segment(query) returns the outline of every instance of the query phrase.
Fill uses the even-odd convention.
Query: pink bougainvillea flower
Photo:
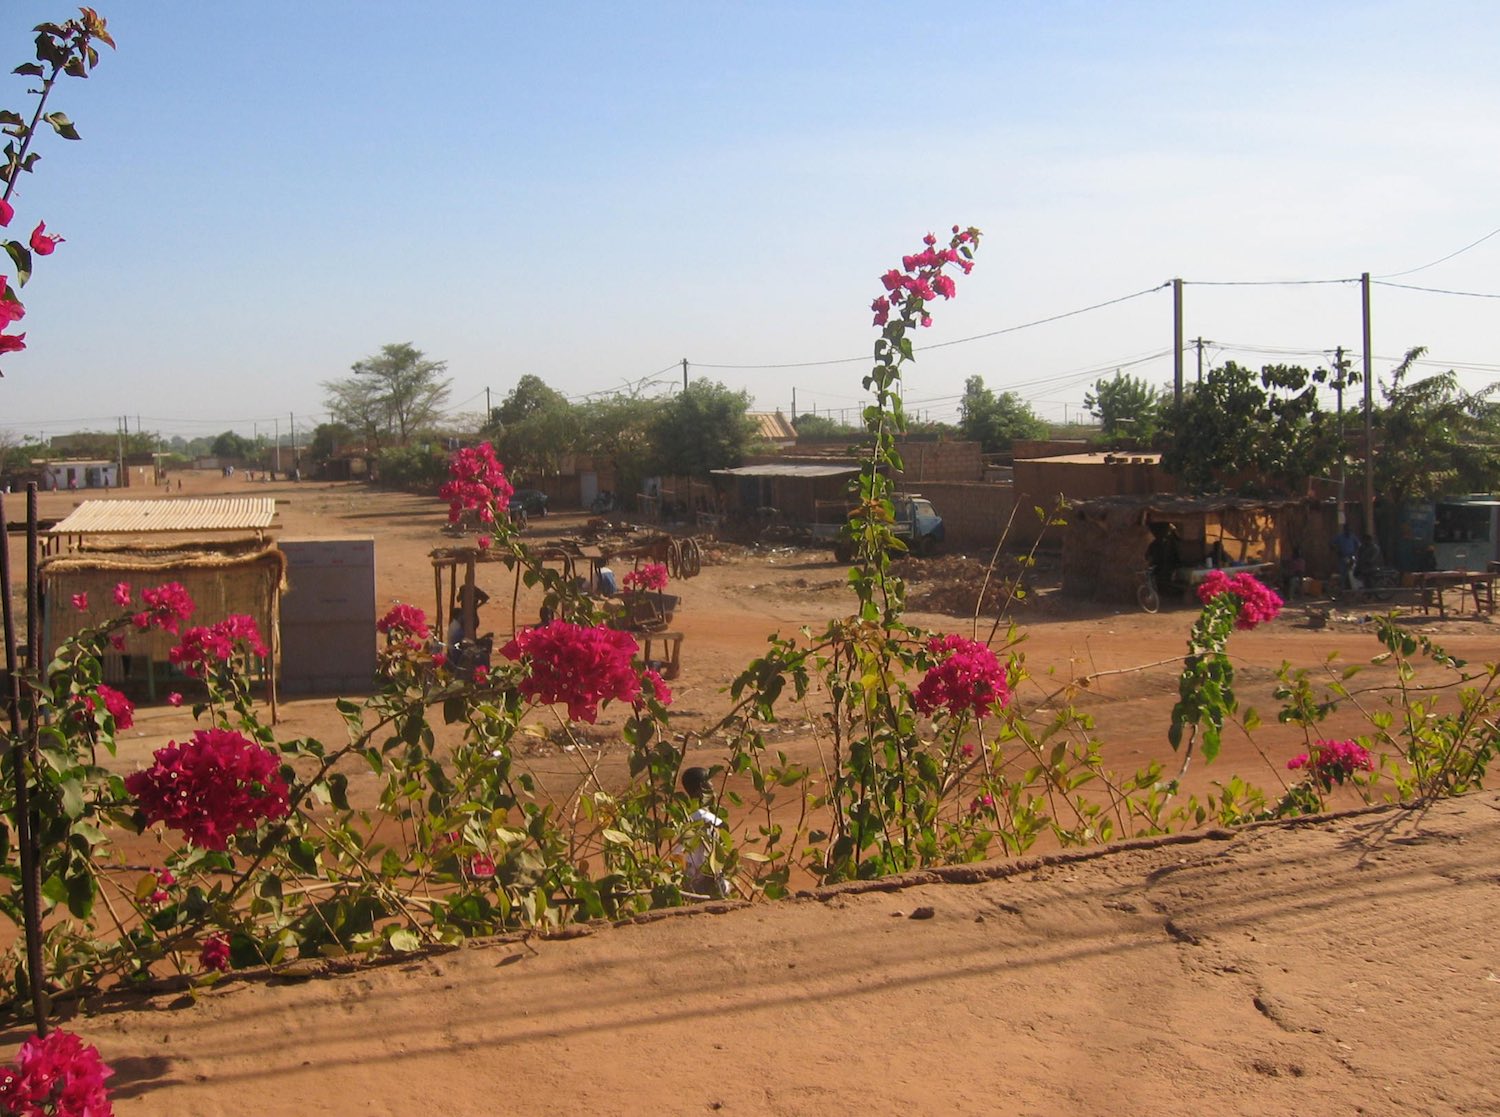
[[[135,799],[148,825],[159,822],[183,834],[188,841],[205,849],[224,850],[233,834],[285,816],[290,808],[288,787],[281,775],[277,755],[232,729],[199,729],[183,744],[172,742],[153,753],[153,766],[125,777],[125,788]]]
[[[1217,569],[1209,572],[1197,590],[1200,601],[1206,605],[1222,594],[1227,593],[1233,596],[1238,605],[1235,626],[1243,630],[1253,629],[1261,623],[1274,619],[1282,609],[1283,601],[1277,594],[1248,572],[1237,573],[1232,578],[1223,571]]]
[[[142,591],[142,598],[148,609],[134,614],[131,619],[136,628],[144,630],[155,626],[176,636],[181,621],[188,619],[195,610],[196,606],[188,592],[180,583],[171,582],[156,588]]]
[[[134,706],[124,694],[104,684],[100,684],[96,689],[99,696],[108,711],[115,720],[116,731],[130,729],[133,725]]]
[[[118,582],[114,588],[113,595],[116,605],[123,607],[131,606],[132,596],[130,584],[124,582]]]
[[[0,328],[3,328],[24,317],[26,312],[23,304],[17,299],[0,291]]]
[[[183,702],[183,695],[179,692],[174,691],[167,694],[167,700],[168,704],[174,707],[180,707]]]
[[[115,634],[110,637],[110,643],[113,649],[117,651],[123,651],[125,648],[125,639],[123,635],[119,634]]]
[[[430,637],[431,630],[423,610],[416,606],[402,603],[397,603],[377,622],[376,628],[378,632],[394,640],[409,640],[424,641]]]
[[[669,573],[665,564],[654,562],[648,562],[626,573],[621,580],[622,586],[626,589],[641,591],[648,590],[662,591],[668,585]]]
[[[169,651],[169,662],[182,667],[192,677],[201,678],[216,664],[229,664],[239,653],[263,659],[270,653],[261,637],[256,622],[248,615],[234,614],[222,621],[207,627],[200,626],[189,628],[182,636],[180,643]]]
[[[487,551],[491,547],[492,541],[491,537],[487,535],[481,535],[476,540],[478,548],[481,552]]]
[[[488,680],[489,669],[485,666],[481,664],[473,667],[472,678],[474,683],[479,686],[485,685]]]
[[[170,887],[176,883],[175,875],[169,870],[162,868],[154,871],[159,887]]]
[[[88,596],[86,592],[72,594],[71,601],[76,610],[80,612],[84,612],[88,610]]]
[[[227,972],[230,968],[230,945],[228,939],[222,934],[214,934],[205,940],[200,951],[200,966],[205,971]]]
[[[634,702],[641,691],[641,681],[633,665],[637,644],[632,634],[614,629],[584,626],[556,620],[544,626],[522,631],[503,648],[500,654],[511,660],[527,660],[530,669],[518,688],[524,697],[543,704],[567,703],[569,718],[594,723],[601,703],[611,700]]]
[[[470,859],[469,867],[471,875],[477,878],[493,878],[496,874],[496,868],[494,860],[488,855],[480,853],[473,855]]]
[[[490,443],[486,442],[479,446],[458,450],[449,464],[450,480],[439,489],[439,496],[449,502],[449,521],[457,524],[466,508],[475,510],[480,521],[486,523],[494,522],[496,509],[506,509],[514,490],[505,476],[503,465],[499,462]]]
[[[646,668],[642,673],[642,683],[641,692],[633,704],[638,712],[645,708],[645,701],[648,696],[653,698],[662,705],[670,705],[672,698],[672,693],[659,673],[653,668]]]
[[[930,638],[926,649],[940,660],[929,669],[913,695],[913,702],[919,712],[930,715],[939,709],[956,716],[968,711],[980,716],[1007,705],[1010,697],[1003,667],[988,645],[955,635]]]
[[[956,285],[952,277],[944,274],[944,269],[952,264],[968,275],[972,268],[972,245],[977,244],[978,230],[961,230],[957,226],[947,247],[938,249],[936,236],[930,233],[923,238],[924,249],[901,258],[902,269],[891,269],[880,277],[885,293],[871,304],[875,325],[886,327],[893,312],[908,322],[914,322],[926,327],[932,325],[932,319],[925,306],[926,302],[938,297],[950,299],[956,296]]]
[[[1353,740],[1333,740],[1319,739],[1314,742],[1310,753],[1301,754],[1288,761],[1287,768],[1291,770],[1308,769],[1311,775],[1327,790],[1335,783],[1342,784],[1359,771],[1374,771],[1374,759],[1368,750]]]
[[[17,352],[25,349],[25,334],[10,335],[6,334],[0,334],[0,353]]]
[[[52,254],[55,250],[56,245],[63,242],[65,238],[60,235],[45,233],[45,221],[39,221],[30,238],[30,246],[32,251],[38,255],[45,256]]]
[[[0,1113],[28,1117],[52,1114],[58,1117],[112,1117],[113,1111],[104,1081],[115,1072],[101,1059],[96,1047],[84,1043],[77,1035],[56,1028],[43,1037],[32,1035],[21,1046],[16,1063],[0,1070]]]
[[[9,225],[14,216],[14,207],[6,200],[0,198],[0,227],[5,227]]]

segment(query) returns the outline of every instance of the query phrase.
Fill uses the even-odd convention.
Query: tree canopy
[[[229,459],[246,459],[253,456],[255,449],[255,442],[229,429],[214,438],[209,450],[214,457]]]
[[[1385,403],[1373,416],[1379,442],[1374,459],[1374,478],[1377,491],[1396,502],[1470,492],[1490,492],[1500,485],[1500,414],[1489,398],[1494,388],[1473,394],[1461,390],[1453,370],[1419,380],[1409,380],[1411,366],[1426,350],[1419,348],[1411,350],[1393,372],[1388,386],[1381,387]]]
[[[1008,453],[1014,440],[1046,437],[1048,427],[1015,392],[1004,392],[998,395],[986,387],[981,376],[970,376],[966,381],[960,408],[959,428],[964,438],[981,443],[983,453]]]
[[[741,463],[754,432],[754,426],[747,414],[750,404],[749,392],[732,390],[719,383],[700,379],[691,383],[687,389],[664,401],[650,421],[648,432],[653,445],[652,466],[662,473],[699,476],[715,469],[735,467]]]
[[[512,472],[518,475],[552,472],[559,468],[562,456],[576,448],[579,431],[579,415],[567,398],[533,374],[522,375],[500,406],[495,408],[485,432],[490,435],[501,458]]]
[[[1141,446],[1149,446],[1160,424],[1162,394],[1143,380],[1117,371],[1112,379],[1096,381],[1091,392],[1085,393],[1084,408],[1099,419],[1102,433],[1106,439],[1126,438]]]
[[[427,360],[424,354],[409,343],[386,344],[379,353],[356,362],[352,367],[353,376],[323,383],[325,404],[334,421],[343,423],[365,439],[371,450],[393,441],[403,445],[415,434],[436,424],[448,399],[451,381],[442,376],[447,363]]]

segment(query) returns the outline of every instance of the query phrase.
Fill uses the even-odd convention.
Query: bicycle
[[[1155,570],[1151,566],[1139,571],[1140,582],[1137,588],[1137,602],[1146,613],[1154,613],[1158,612],[1161,602],[1160,594],[1156,583]]]

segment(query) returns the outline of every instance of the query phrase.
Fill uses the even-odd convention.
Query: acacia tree
[[[385,344],[380,353],[356,362],[352,367],[353,377],[323,382],[325,405],[333,418],[365,436],[372,449],[391,439],[402,446],[417,432],[434,424],[441,416],[452,382],[442,376],[447,362],[429,360],[410,343]]]
[[[649,434],[653,448],[652,464],[663,473],[701,477],[715,469],[735,467],[741,464],[754,432],[754,425],[747,414],[751,399],[748,392],[732,390],[720,383],[700,379],[662,404],[650,423]]]
[[[1004,392],[998,395],[985,386],[982,377],[972,376],[966,379],[963,398],[960,404],[959,428],[965,439],[979,442],[986,453],[1008,452],[1015,439],[1043,438],[1047,435],[1048,427],[1015,392]]]

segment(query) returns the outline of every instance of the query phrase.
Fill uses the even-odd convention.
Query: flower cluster
[[[663,705],[670,705],[672,698],[672,692],[656,669],[647,667],[642,674],[642,686],[640,695],[633,701],[637,710],[642,709],[648,696]]]
[[[1205,605],[1223,593],[1233,594],[1239,604],[1235,627],[1244,630],[1252,629],[1261,623],[1274,619],[1282,609],[1283,599],[1248,571],[1237,573],[1232,578],[1223,571],[1217,569],[1210,572],[1196,590],[1200,600]]]
[[[13,291],[9,289],[6,277],[0,275],[0,331],[24,317],[25,307]],[[52,254],[57,244],[65,239],[59,235],[46,233],[44,220],[37,224],[29,239],[30,249],[35,255],[44,256]],[[26,349],[25,334],[0,334],[0,353],[15,352]],[[7,202],[0,201],[0,226],[8,226],[14,215],[14,208]]]
[[[142,591],[142,600],[150,608],[132,615],[132,621],[136,628],[141,630],[157,627],[174,635],[178,634],[180,622],[187,620],[195,610],[195,604],[188,592],[180,583],[172,582],[156,588]],[[128,603],[128,587],[122,583],[116,590],[116,599],[119,601],[121,586],[127,591],[125,599]]]
[[[1287,768],[1291,770],[1308,769],[1313,777],[1326,789],[1334,783],[1342,784],[1359,771],[1374,771],[1374,761],[1368,750],[1353,740],[1320,740],[1315,741],[1310,753],[1297,756],[1288,761]]]
[[[264,658],[270,654],[260,634],[255,620],[247,615],[235,614],[211,626],[194,626],[183,633],[179,645],[170,650],[169,659],[172,664],[182,667],[187,674],[196,678],[202,678],[214,663],[229,663],[242,648],[255,657]]]
[[[200,967],[205,971],[227,972],[230,968],[231,949],[228,939],[222,934],[213,934],[204,941],[200,950]]]
[[[594,723],[600,703],[613,699],[633,703],[641,693],[641,680],[632,666],[637,644],[632,634],[614,629],[582,626],[556,620],[548,625],[521,632],[500,651],[510,660],[528,659],[530,670],[519,686],[523,696],[542,704],[567,703],[570,718]],[[666,687],[651,683],[660,700],[670,700],[661,696]]]
[[[937,238],[930,232],[924,239],[924,247],[920,252],[902,257],[902,269],[891,269],[880,278],[887,293],[876,298],[871,306],[875,325],[885,326],[893,309],[899,316],[904,308],[911,312],[924,327],[932,325],[932,319],[925,311],[924,302],[939,297],[952,300],[956,292],[955,281],[943,271],[950,264],[957,265],[967,276],[973,268],[972,246],[978,242],[979,231],[973,227],[963,230],[954,225],[949,246],[943,249],[936,248]]]
[[[1007,705],[1010,697],[1003,668],[992,650],[985,644],[955,635],[932,637],[927,646],[930,653],[941,658],[926,674],[913,695],[914,704],[920,713],[927,714],[943,709],[956,716],[968,710],[981,717],[995,707]]]
[[[122,731],[133,727],[134,706],[124,694],[104,684],[99,684],[96,689],[100,699],[109,713],[114,719],[116,731]]]
[[[153,766],[125,777],[126,789],[136,800],[149,825],[160,821],[182,833],[190,842],[208,849],[225,850],[232,834],[255,826],[262,820],[276,820],[286,815],[290,807],[288,789],[281,775],[275,754],[231,729],[196,730],[188,743],[171,742],[155,752]]]
[[[154,879],[154,887],[149,896],[150,901],[155,904],[165,904],[170,898],[170,893],[166,890],[176,884],[176,876],[169,870],[163,868],[154,871],[152,875]]]
[[[624,589],[641,590],[664,590],[668,583],[668,568],[662,563],[649,562],[623,575],[621,582]]]
[[[63,1030],[52,1030],[44,1037],[33,1035],[22,1044],[15,1064],[0,1070],[0,1114],[33,1117],[52,1114],[62,1117],[112,1117],[113,1111],[104,1081],[115,1072],[101,1059],[96,1048],[83,1042],[78,1036]]]
[[[399,643],[414,650],[420,648],[431,637],[431,630],[423,610],[413,605],[397,603],[377,622],[376,631],[387,637],[389,643]]]
[[[450,480],[439,489],[439,496],[449,502],[449,521],[457,524],[464,509],[476,509],[480,520],[487,523],[495,521],[495,509],[506,509],[514,489],[505,477],[503,465],[498,461],[490,443],[486,442],[477,447],[460,449],[454,456],[449,465]]]

